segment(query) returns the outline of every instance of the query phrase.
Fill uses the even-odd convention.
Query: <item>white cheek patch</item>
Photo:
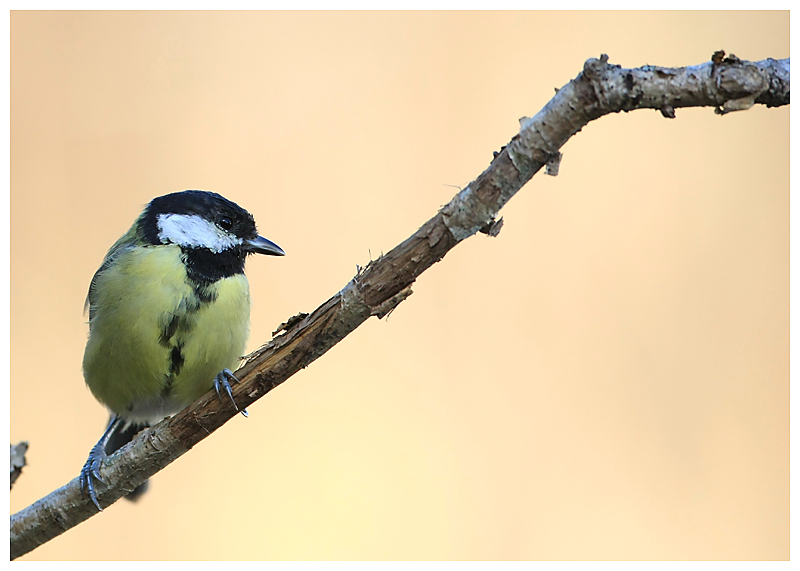
[[[159,240],[164,244],[171,243],[186,247],[199,247],[206,248],[215,253],[219,253],[243,243],[242,239],[227,233],[213,223],[197,215],[173,214],[160,214],[157,219],[158,235]]]

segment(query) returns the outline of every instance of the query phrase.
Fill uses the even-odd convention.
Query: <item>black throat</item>
[[[182,248],[182,255],[189,280],[198,288],[203,288],[221,279],[244,273],[244,268],[246,253],[241,247],[227,249],[217,253],[205,248]]]

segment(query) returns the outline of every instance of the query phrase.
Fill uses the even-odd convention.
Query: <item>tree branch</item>
[[[677,108],[711,106],[720,114],[746,109],[757,103],[770,107],[788,105],[790,93],[790,59],[746,62],[718,51],[709,63],[683,68],[644,67],[627,70],[607,63],[607,56],[586,61],[583,71],[560,90],[535,117],[520,119],[521,129],[495,156],[490,166],[404,242],[360,271],[344,288],[310,314],[300,314],[281,326],[273,340],[252,354],[236,374],[242,382],[232,389],[239,406],[248,406],[319,357],[371,316],[384,317],[412,293],[410,287],[419,275],[442,258],[456,244],[480,231],[496,236],[503,222],[494,220],[500,208],[546,163],[550,172],[557,173],[560,148],[589,122],[610,113],[653,108],[672,119]],[[101,473],[106,486],[100,486],[96,497],[103,506],[111,505],[235,416],[236,411],[212,390],[181,412],[145,431],[103,463]],[[91,501],[81,493],[77,478],[11,517],[11,558],[19,557],[97,513]]]
[[[21,474],[23,469],[26,464],[26,460],[25,455],[29,446],[28,442],[22,441],[15,445],[10,445],[10,488],[14,488],[12,487]]]

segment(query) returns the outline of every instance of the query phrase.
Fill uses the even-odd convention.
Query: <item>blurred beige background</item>
[[[371,320],[324,356],[154,478],[150,493],[137,505],[123,501],[30,554],[26,559],[787,559],[789,549],[789,109],[757,108],[719,118],[709,109],[678,110],[674,121],[648,110],[610,116],[589,125],[566,145],[559,177],[536,176],[503,211],[505,225],[498,238],[472,237],[417,280],[413,295],[385,321]],[[252,211],[263,233],[288,251],[284,259],[250,259],[248,269],[254,303],[250,349],[257,348],[286,317],[314,308],[343,286],[360,266],[402,241],[481,171],[518,129],[518,118],[535,113],[592,58],[604,53],[621,66],[700,64],[719,48],[749,60],[789,57],[789,12],[516,13],[12,12],[11,28],[11,439],[30,440],[29,465],[10,496],[14,512],[74,478],[105,425],[106,413],[85,388],[80,369],[87,328],[82,310],[88,284],[109,246],[123,233],[151,197],[188,188],[215,190]]]

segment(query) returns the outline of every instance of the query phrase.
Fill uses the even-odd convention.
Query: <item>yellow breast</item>
[[[132,247],[119,253],[112,266],[97,276],[93,293],[90,333],[83,362],[85,380],[93,394],[112,411],[127,420],[152,423],[182,409],[212,387],[215,376],[224,368],[235,369],[244,352],[249,330],[250,299],[247,279],[241,274],[222,279],[204,288],[195,288],[189,283],[179,246]]]

